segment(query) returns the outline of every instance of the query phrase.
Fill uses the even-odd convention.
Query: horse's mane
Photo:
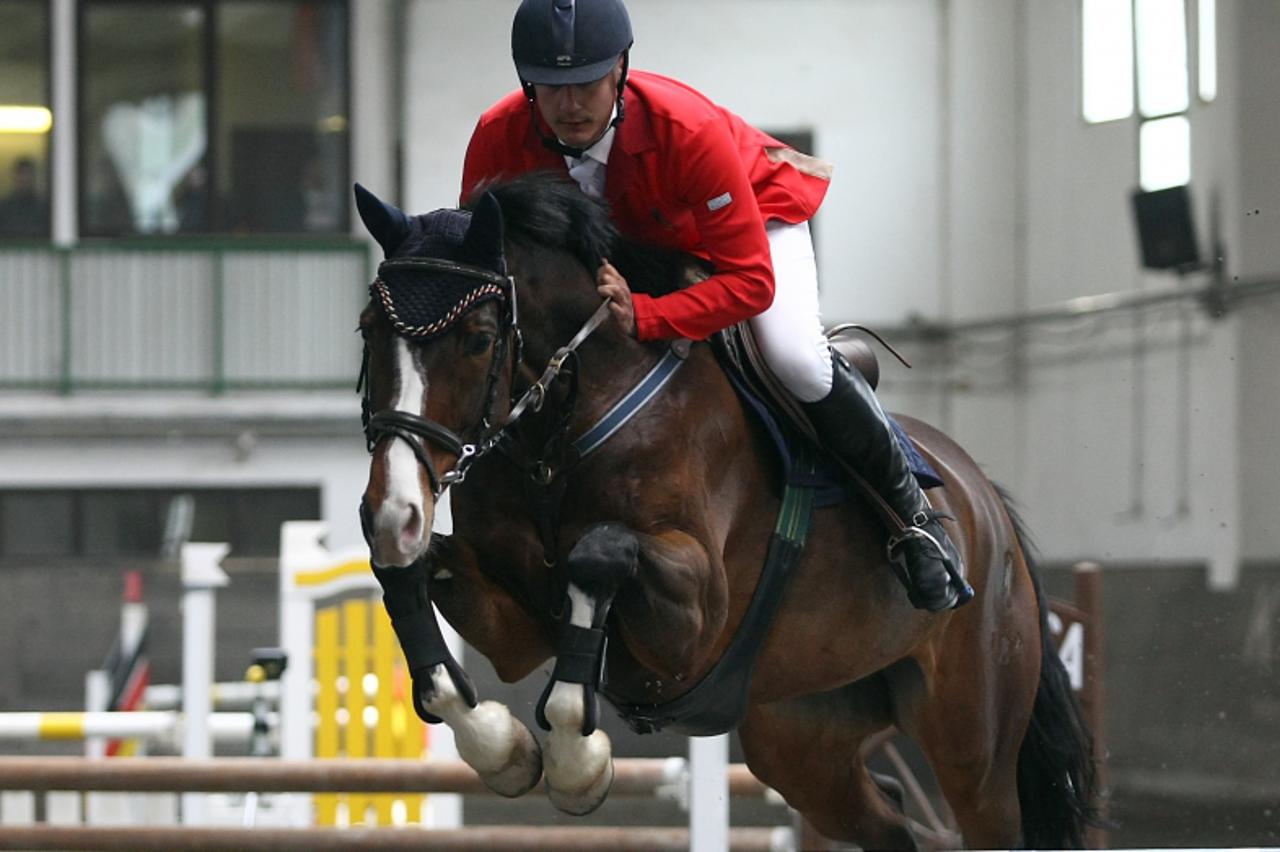
[[[506,236],[511,242],[530,248],[556,247],[571,254],[589,271],[594,272],[607,257],[626,278],[631,289],[654,295],[670,292],[685,284],[698,270],[707,271],[705,262],[688,254],[641,244],[622,238],[610,218],[607,204],[584,194],[574,182],[552,172],[540,171],[491,184],[483,188],[496,197],[502,209]],[[465,206],[472,209],[480,198],[479,193]]]

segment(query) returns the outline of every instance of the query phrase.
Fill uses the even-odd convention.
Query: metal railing
[[[93,389],[223,391],[261,388],[288,389],[348,388],[359,356],[359,342],[354,330],[371,271],[368,245],[352,240],[277,242],[230,240],[214,242],[116,242],[59,248],[43,245],[0,245],[0,389],[52,390],[66,394]]]

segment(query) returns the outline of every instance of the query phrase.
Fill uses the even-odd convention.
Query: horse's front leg
[[[590,528],[576,543],[568,557],[570,618],[561,635],[555,669],[537,707],[538,724],[550,731],[545,759],[548,796],[556,807],[570,814],[583,815],[596,809],[606,798],[614,776],[610,737],[597,727],[599,709],[598,692],[605,649],[606,621],[614,596],[623,583],[635,575],[639,552],[637,537],[623,525],[605,523]]]
[[[471,617],[488,624],[490,631],[500,633],[505,625],[491,623],[504,599],[512,605],[507,614],[521,612],[510,598],[482,580],[474,567],[432,559],[407,568],[373,569],[384,589],[384,602],[411,671],[415,710],[427,723],[445,722],[453,730],[459,756],[478,773],[486,785],[498,794],[510,797],[520,796],[537,784],[542,774],[542,750],[526,725],[516,719],[504,705],[493,701],[479,702],[470,680],[453,657],[444,640],[431,604],[429,575],[434,572],[449,579],[438,583],[449,586],[442,596],[455,608],[464,597],[475,604]],[[534,648],[524,645],[530,669],[547,656],[535,659]],[[529,625],[509,625],[513,635]],[[471,636],[460,630],[470,642]]]

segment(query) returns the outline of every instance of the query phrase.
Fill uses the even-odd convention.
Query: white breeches
[[[815,257],[808,223],[791,224],[771,219],[766,225],[775,279],[775,296],[770,307],[749,321],[767,364],[782,384],[801,402],[814,402],[826,397],[832,386],[832,362],[821,320]]]

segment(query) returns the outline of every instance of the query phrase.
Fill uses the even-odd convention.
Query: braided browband
[[[410,257],[386,260],[378,266],[378,276],[371,286],[371,293],[381,305],[399,335],[412,338],[431,337],[449,328],[464,314],[482,300],[495,297],[509,302],[514,320],[514,284],[508,276],[485,268],[442,258],[424,257]],[[461,294],[447,312],[426,323],[414,324],[398,311],[387,280],[406,275],[413,276],[429,275],[433,273],[451,275],[478,281],[469,291]]]
[[[449,273],[482,280],[505,287],[508,283],[508,277],[501,273],[475,266],[441,258],[419,257],[408,257],[386,260],[379,264],[379,277],[384,269],[391,271],[410,270],[425,270]]]
[[[504,288],[493,285],[488,285],[475,289],[453,307],[446,315],[427,325],[410,325],[402,319],[396,311],[390,294],[384,281],[379,277],[373,284],[374,292],[396,331],[402,336],[411,337],[427,337],[432,336],[450,327],[480,299],[492,296],[505,297],[507,292]]]

